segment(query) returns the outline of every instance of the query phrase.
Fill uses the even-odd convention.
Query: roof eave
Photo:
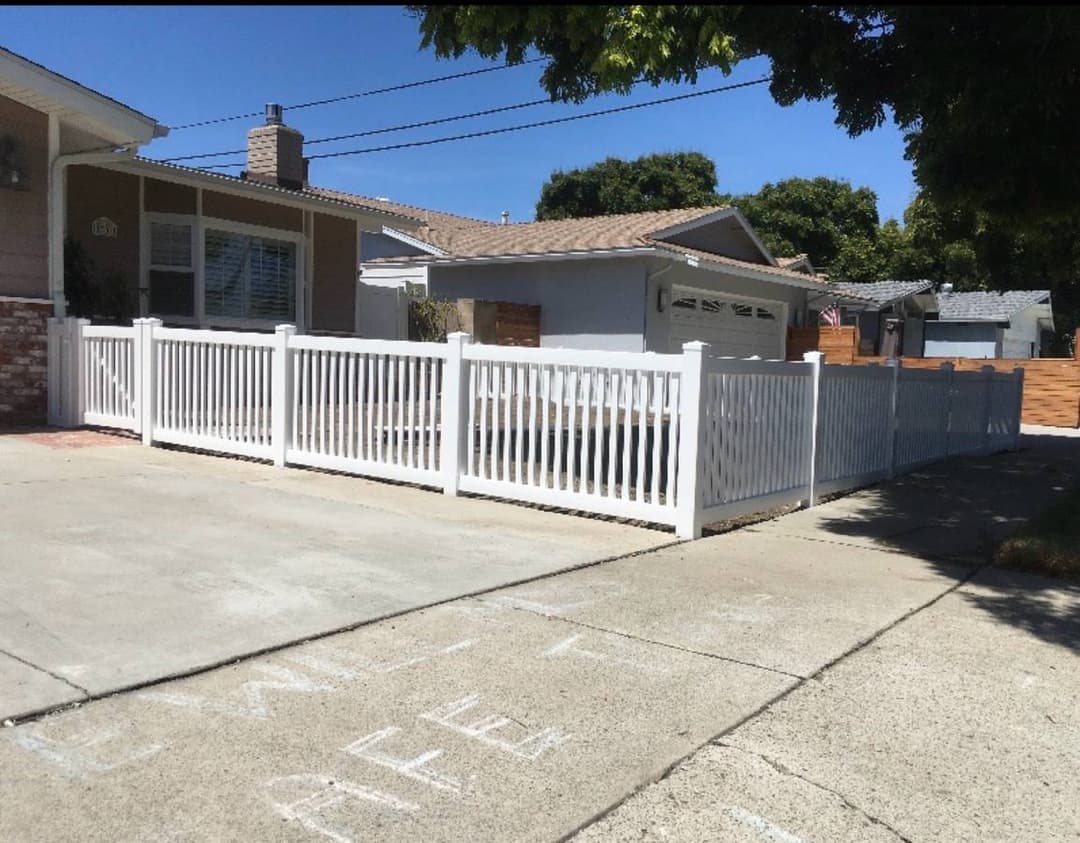
[[[424,257],[398,261],[381,259],[366,262],[366,265],[393,268],[416,266],[441,266],[448,265],[461,266],[516,262],[534,262],[576,260],[595,258],[610,258],[637,257],[655,254],[657,250],[653,247],[627,247],[598,250],[581,250],[491,255],[461,256],[451,255]]]

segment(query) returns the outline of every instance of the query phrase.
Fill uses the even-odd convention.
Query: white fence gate
[[[698,537],[705,523],[786,504],[814,504],[817,496],[859,486],[957,454],[984,453],[1015,446],[1019,432],[1023,372],[955,372],[949,363],[937,370],[823,365],[820,353],[810,352],[801,363],[712,357],[703,343],[686,343],[682,355],[474,346],[465,334],[452,334],[445,344],[300,336],[292,326],[279,326],[274,334],[162,328],[159,319],[136,320],[131,327],[90,326],[84,319],[51,320],[49,331],[49,418],[54,426],[98,425],[133,430],[148,444],[159,442],[433,486],[452,494],[469,492],[672,525],[681,537]]]

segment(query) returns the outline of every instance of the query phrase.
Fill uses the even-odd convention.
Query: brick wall
[[[29,425],[42,425],[46,422],[47,400],[47,321],[53,312],[52,302],[30,301],[0,296],[0,428]]]

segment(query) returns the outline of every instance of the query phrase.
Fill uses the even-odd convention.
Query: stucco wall
[[[924,357],[935,357],[993,358],[1001,356],[1000,329],[990,323],[956,323],[929,321],[924,325]]]
[[[1045,313],[1040,313],[1046,309],[1042,307],[1029,307],[1012,317],[1009,328],[1003,330],[1002,343],[1002,357],[1025,358],[1038,357],[1040,353],[1040,332],[1037,318]]]
[[[541,346],[548,347],[635,351],[643,351],[642,337],[645,317],[645,260],[605,259],[462,267],[432,266],[429,270],[429,294],[443,298],[467,298],[541,305]]]
[[[47,212],[48,190],[48,119],[46,115],[0,95],[0,136],[11,135],[20,146],[28,189],[14,189],[0,186],[0,295],[31,297],[48,297],[48,231]]]
[[[314,214],[314,282],[312,290],[312,310],[310,325],[312,330],[354,332],[357,260],[356,223],[351,220],[319,214]]]

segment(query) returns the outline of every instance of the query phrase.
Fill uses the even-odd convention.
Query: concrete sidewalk
[[[0,436],[0,684],[0,720],[227,661],[254,652],[428,604],[675,541],[672,534],[478,499],[450,498],[418,488],[304,470],[283,470],[259,463],[142,446],[128,439],[86,431]]]
[[[711,840],[716,839],[1063,839],[1076,829],[1077,808],[1067,791],[1078,761],[1076,630],[1080,596],[1059,583],[977,574],[977,549],[952,540],[954,533],[976,539],[1039,510],[1077,477],[1078,453],[1033,451],[945,464],[886,490],[881,487],[820,507],[816,529],[803,513],[764,525],[456,601],[186,678],[106,699],[0,732],[0,839],[533,840],[557,840],[580,832],[585,839]],[[936,518],[942,545],[903,525],[903,511]],[[929,513],[923,503],[934,484],[959,491]],[[890,502],[879,525],[858,500]]]

